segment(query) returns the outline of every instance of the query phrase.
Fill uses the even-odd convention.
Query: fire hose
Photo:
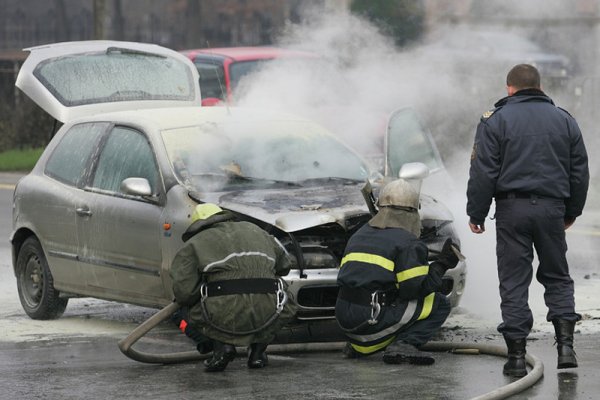
[[[196,351],[157,354],[135,350],[132,346],[157,325],[170,318],[172,314],[180,308],[179,304],[172,302],[151,317],[118,342],[119,348],[124,355],[138,362],[156,364],[170,364],[202,360],[208,358],[211,354],[201,354]],[[543,363],[535,356],[528,353],[525,358],[528,365],[532,367],[531,371],[525,376],[511,383],[474,398],[471,400],[489,400],[504,399],[515,394],[519,393],[532,386],[543,376]],[[422,350],[434,352],[451,352],[457,354],[468,354],[477,355],[482,354],[503,357],[507,357],[507,351],[505,347],[476,343],[459,343],[432,341],[423,346]],[[345,342],[314,342],[312,343],[301,343],[275,344],[269,345],[269,353],[275,354],[290,353],[334,351],[341,351],[345,345]]]

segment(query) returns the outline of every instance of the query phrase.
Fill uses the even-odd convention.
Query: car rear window
[[[76,54],[48,59],[40,63],[34,71],[34,75],[63,105],[73,106],[108,102],[146,100],[175,100],[188,101],[194,99],[194,85],[191,73],[187,65],[178,60],[144,52],[109,47],[105,52]]]

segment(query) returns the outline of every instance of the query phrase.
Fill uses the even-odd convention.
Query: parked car
[[[564,55],[543,49],[540,45],[527,37],[514,31],[501,30],[488,28],[454,27],[437,32],[422,46],[417,48],[415,54],[431,63],[447,73],[453,72],[464,76],[464,83],[475,86],[480,85],[482,81],[492,83],[495,87],[504,78],[511,67],[520,63],[526,63],[534,65],[539,70],[542,77],[542,83],[545,88],[552,89],[566,88],[572,75],[572,67],[569,59]],[[476,86],[472,91],[477,92]]]
[[[31,172],[19,181],[14,191],[12,244],[13,264],[20,300],[26,313],[33,319],[57,318],[63,313],[70,297],[86,296],[153,307],[161,307],[173,301],[169,271],[173,257],[183,243],[181,237],[191,221],[190,216],[197,203],[212,202],[236,214],[238,218],[255,223],[278,238],[293,257],[294,267],[286,279],[299,306],[298,320],[332,319],[337,295],[336,275],[347,239],[372,216],[361,190],[367,181],[376,189],[385,181],[399,176],[402,165],[420,160],[434,170],[440,163],[431,138],[416,126],[412,109],[399,110],[389,118],[389,156],[386,160],[386,177],[371,168],[361,157],[325,129],[314,122],[293,116],[254,109],[197,106],[200,96],[197,71],[189,59],[176,52],[153,45],[126,42],[94,41],[63,43],[29,48],[30,54],[20,70],[16,85],[62,125]],[[421,195],[422,235],[434,260],[446,238],[459,242],[450,211],[433,197]],[[444,291],[456,307],[464,290],[466,266],[463,262],[444,276]]]
[[[199,73],[200,86],[202,90],[202,105],[214,105],[224,102],[233,103],[237,86],[244,77],[256,71],[266,63],[276,60],[287,60],[312,58],[316,60],[316,55],[306,52],[277,47],[261,46],[249,46],[245,47],[211,48],[186,50],[180,51],[193,62]]]

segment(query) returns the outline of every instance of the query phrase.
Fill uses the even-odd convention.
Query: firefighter
[[[188,310],[183,328],[198,344],[198,350],[203,353],[213,351],[212,358],[205,360],[205,370],[209,372],[223,371],[236,355],[236,346],[249,346],[247,366],[251,368],[261,368],[269,364],[265,350],[279,329],[295,316],[296,305],[288,296],[286,284],[281,278],[289,272],[291,264],[287,252],[276,239],[252,223],[234,220],[234,215],[213,204],[207,203],[198,205],[191,216],[192,223],[183,235],[184,245],[174,258],[170,273],[173,283],[173,291],[177,302]]]
[[[439,292],[442,284],[442,277],[447,270],[455,267],[459,260],[451,239],[447,239],[437,260],[430,265],[428,261],[428,247],[420,240],[419,193],[410,182],[400,179],[386,184],[381,191],[378,201],[379,211],[371,220],[357,231],[349,240],[339,270],[337,282],[340,287],[335,310],[337,322],[349,340],[344,352],[347,357],[352,358],[368,355],[384,350],[383,361],[390,364],[408,363],[427,366],[435,362],[430,354],[419,349],[437,332],[448,316],[451,307],[446,297]]]
[[[470,175],[467,191],[467,213],[470,217],[469,226],[473,233],[480,234],[485,231],[485,221],[493,197],[495,201],[497,267],[500,287],[502,322],[497,329],[504,337],[508,350],[508,359],[503,370],[504,375],[519,377],[527,374],[525,359],[527,338],[533,325],[533,317],[528,304],[528,289],[533,277],[532,263],[535,249],[539,260],[536,278],[545,287],[544,298],[548,310],[547,321],[552,321],[556,334],[559,369],[578,366],[573,347],[574,326],[581,316],[575,312],[574,295],[574,282],[570,276],[566,256],[565,232],[582,212],[586,200],[589,178],[587,153],[577,121],[566,111],[557,107],[541,89],[539,71],[529,64],[518,64],[509,71],[506,81],[508,95],[497,102],[494,109],[485,113],[478,124],[471,158]]]

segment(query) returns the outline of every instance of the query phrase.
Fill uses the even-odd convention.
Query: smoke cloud
[[[399,50],[370,23],[358,17],[344,13],[307,11],[306,23],[288,26],[276,45],[309,52],[318,56],[309,62],[294,63],[289,60],[270,63],[261,71],[242,80],[237,93],[239,104],[265,107],[304,116],[318,121],[359,150],[374,149],[380,146],[387,116],[396,109],[409,106],[415,109],[432,132],[446,166],[446,171],[431,177],[425,182],[424,191],[431,193],[448,206],[454,214],[469,266],[467,287],[463,299],[463,307],[474,313],[499,316],[499,303],[495,253],[495,232],[493,220],[488,220],[486,234],[474,235],[468,230],[465,212],[465,196],[470,153],[476,125],[482,113],[492,108],[495,101],[505,96],[505,76],[510,66],[523,62],[539,62],[551,58],[568,66],[568,70],[557,72],[559,79],[551,81],[544,75],[545,91],[561,105],[571,110],[582,126],[589,150],[595,147],[596,136],[591,127],[595,126],[586,118],[585,97],[581,96],[581,74],[591,74],[584,58],[572,59],[573,49],[568,48],[578,33],[576,29],[562,29],[558,35],[549,24],[566,14],[564,2],[556,1],[519,2],[492,1],[472,3],[473,21],[491,15],[496,28],[492,29],[483,24],[469,26],[444,23],[430,28],[423,42],[406,49]],[[531,295],[532,307],[543,309],[541,286],[534,283]],[[539,20],[541,15],[549,20],[548,24],[526,26],[528,20]],[[519,26],[508,24],[516,14],[524,22]],[[596,176],[597,163],[591,159],[592,176]],[[596,202],[596,193],[590,193],[590,202]],[[543,47],[538,44],[544,41],[552,45]]]

